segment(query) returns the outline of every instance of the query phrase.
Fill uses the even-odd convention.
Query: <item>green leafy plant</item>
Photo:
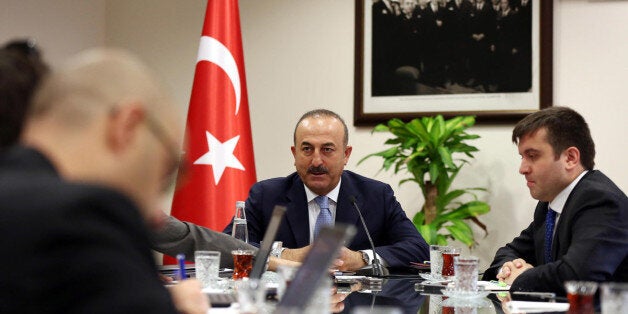
[[[478,139],[479,135],[470,134],[465,131],[475,123],[474,116],[459,116],[446,120],[440,115],[433,117],[418,118],[406,123],[394,117],[386,123],[377,125],[372,132],[390,132],[394,137],[386,140],[385,145],[393,146],[377,153],[370,154],[360,160],[358,164],[371,157],[378,156],[384,159],[381,170],[389,171],[393,169],[395,174],[402,172],[409,174],[409,178],[402,179],[399,183],[416,182],[420,187],[425,200],[423,207],[413,218],[414,225],[429,244],[447,245],[449,239],[455,239],[470,247],[476,244],[474,233],[468,222],[475,223],[487,233],[486,227],[477,217],[490,211],[490,206],[485,202],[479,200],[475,192],[486,192],[485,188],[466,188],[450,190],[452,184],[459,172],[478,149],[466,143],[470,140]]]

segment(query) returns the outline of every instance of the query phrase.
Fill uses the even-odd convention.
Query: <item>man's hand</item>
[[[354,271],[366,266],[367,265],[364,261],[362,257],[362,252],[358,251],[352,251],[345,247],[340,250],[339,258],[343,263],[337,268],[342,271]]]
[[[208,299],[204,293],[202,293],[202,288],[200,282],[195,279],[189,279],[187,280],[181,281],[177,284],[168,288],[173,300],[174,305],[179,313],[192,314],[203,314],[207,313],[209,306]]]
[[[302,262],[304,258],[307,254],[309,251],[311,247],[311,245],[309,245],[304,247],[296,249],[285,249],[281,254],[281,259],[283,259],[298,262]]]
[[[299,262],[297,262],[285,259],[273,257],[271,256],[269,259],[268,269],[272,271],[276,271],[278,266],[282,265],[287,266],[294,267],[298,267],[302,264]]]
[[[511,285],[518,276],[525,271],[534,267],[533,265],[529,264],[523,259],[516,259],[509,262],[504,263],[500,269],[496,277],[499,281],[503,281],[510,285]]]
[[[309,251],[311,247],[310,245],[297,249],[284,249],[281,255],[281,259],[301,263],[305,256]],[[332,266],[333,269],[340,269],[346,263],[339,258],[333,261]],[[272,271],[272,259],[269,267]]]
[[[332,267],[342,271],[353,271],[359,269],[367,265],[362,258],[362,253],[359,251],[352,251],[345,247],[343,247],[340,252],[338,258],[333,262]],[[285,249],[282,253],[281,258],[287,260],[298,262],[302,262],[305,256],[309,251],[311,246],[307,246],[297,249]]]

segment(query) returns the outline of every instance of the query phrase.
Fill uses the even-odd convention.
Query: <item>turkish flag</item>
[[[237,0],[208,0],[198,55],[187,120],[186,132],[188,148],[185,157],[187,168],[185,180],[179,180],[174,196],[171,214],[180,220],[187,221],[210,228],[217,231],[222,231],[230,221],[234,213],[236,201],[245,200],[252,185],[256,182],[256,178],[244,66],[244,62]]]

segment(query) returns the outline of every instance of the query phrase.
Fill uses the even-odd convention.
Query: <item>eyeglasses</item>
[[[152,114],[148,112],[145,120],[147,128],[164,147],[168,153],[170,162],[170,165],[166,168],[168,169],[163,190],[166,191],[173,187],[178,182],[182,180],[187,175],[187,169],[185,161],[176,142],[169,138],[165,129]]]

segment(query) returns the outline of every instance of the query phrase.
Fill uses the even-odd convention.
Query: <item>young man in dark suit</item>
[[[512,139],[517,145],[522,159],[519,171],[525,178],[532,197],[539,200],[532,223],[511,242],[498,250],[491,265],[484,274],[484,280],[498,279],[511,285],[511,291],[546,291],[565,296],[564,282],[570,280],[603,282],[607,281],[628,282],[628,198],[611,180],[598,170],[594,170],[595,147],[586,122],[577,112],[565,107],[550,107],[532,114],[520,121],[513,130]]]
[[[276,238],[287,248],[280,257],[300,262],[309,249],[309,245],[316,236],[317,226],[321,224],[321,213],[327,215],[327,224],[342,223],[356,225],[358,231],[352,242],[347,244],[340,257],[342,264],[336,265],[342,270],[357,270],[372,263],[373,254],[377,254],[386,267],[408,267],[410,263],[429,259],[429,248],[401,207],[389,185],[359,175],[343,169],[349,159],[352,149],[348,144],[348,129],[342,118],[332,111],[321,109],[306,112],[299,120],[294,130],[294,145],[291,149],[295,160],[296,172],[286,177],[265,180],[257,183],[251,188],[246,204],[246,216],[248,223],[250,242],[260,242],[269,222],[273,206],[279,204],[287,206],[287,211]],[[366,233],[360,222],[356,206],[361,210],[375,245],[375,252],[372,252]],[[319,204],[319,198],[328,198],[323,205]],[[230,224],[225,230],[228,234],[232,228]]]

